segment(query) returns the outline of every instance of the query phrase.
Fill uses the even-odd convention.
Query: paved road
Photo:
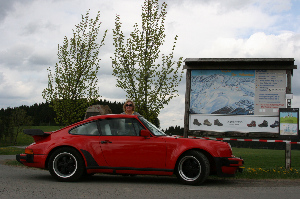
[[[132,177],[126,177],[110,175],[97,175],[79,182],[73,183],[67,183],[57,182],[50,176],[49,172],[44,170],[21,167],[8,166],[0,164],[0,198],[31,198],[29,199],[42,198],[111,198],[115,199],[122,198],[138,199],[145,198],[165,199],[170,198],[220,198],[224,199],[228,198],[232,199],[237,198],[249,199],[256,198],[254,199],[279,198],[298,199],[300,195],[300,180],[243,180],[223,179],[225,180],[208,179],[202,186],[187,186],[178,183],[175,177],[140,176]],[[0,163],[2,163],[7,159],[14,159],[16,156],[0,156]]]

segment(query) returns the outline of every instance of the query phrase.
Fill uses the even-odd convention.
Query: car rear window
[[[79,135],[99,135],[99,132],[97,126],[97,122],[95,121],[91,122],[89,122],[76,127],[70,130],[70,134]]]

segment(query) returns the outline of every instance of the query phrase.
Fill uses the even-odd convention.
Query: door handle
[[[113,143],[112,142],[108,140],[103,140],[105,141],[101,141],[101,144],[109,143]]]

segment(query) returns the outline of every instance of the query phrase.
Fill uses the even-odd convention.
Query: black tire
[[[54,151],[49,160],[48,166],[50,174],[59,181],[68,182],[76,181],[83,177],[85,173],[85,166],[84,161],[81,155],[76,149],[65,147],[64,147]]]
[[[203,153],[196,151],[189,151],[180,157],[176,165],[175,169],[177,178],[184,184],[193,185],[198,185],[202,183],[206,180],[209,175],[210,171],[210,166],[209,162],[207,158]]]

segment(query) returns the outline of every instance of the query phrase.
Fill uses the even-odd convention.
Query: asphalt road
[[[237,198],[250,199],[282,198],[295,199],[300,197],[300,180],[245,180],[223,179],[219,180],[213,179],[208,179],[202,186],[189,186],[180,184],[175,177],[141,176],[131,177],[126,177],[114,175],[105,175],[99,174],[79,182],[68,183],[58,182],[51,177],[48,171],[37,169],[23,167],[7,166],[2,163],[6,160],[12,159],[16,156],[2,155],[0,158],[0,198],[28,198],[32,199],[51,198],[111,198],[115,199],[122,198],[138,199],[145,198],[165,199],[172,198],[213,198],[232,199]]]

